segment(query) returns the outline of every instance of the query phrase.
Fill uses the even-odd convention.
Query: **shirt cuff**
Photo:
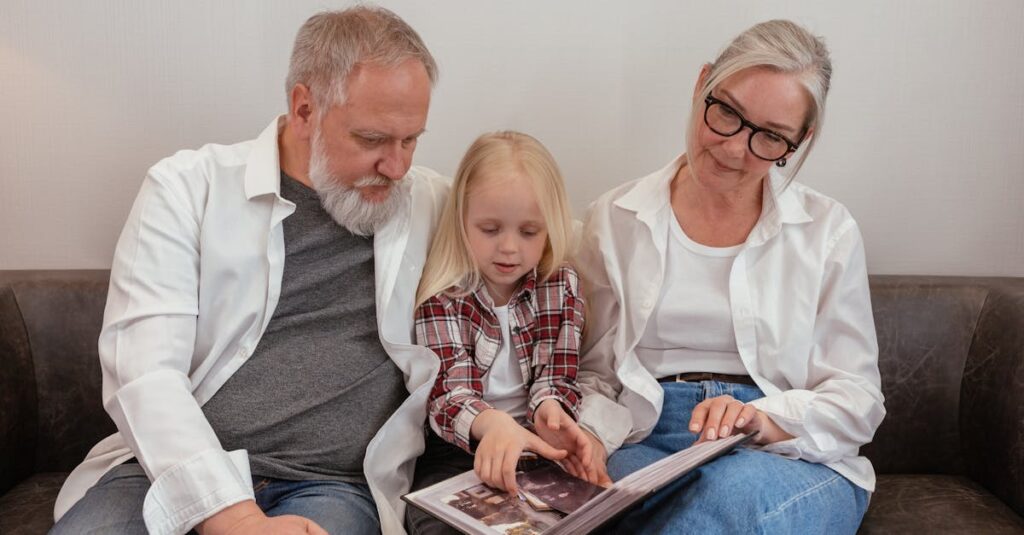
[[[218,449],[210,449],[199,453],[167,470],[154,481],[144,500],[143,517],[149,533],[156,535],[177,535],[186,533],[196,525],[223,509],[240,502],[255,499],[247,453],[244,449],[228,452]]]
[[[615,452],[623,443],[632,429],[632,416],[628,409],[599,394],[584,396],[580,408],[579,425],[595,435],[602,443],[608,456]]]
[[[493,408],[490,404],[478,399],[467,402],[459,412],[454,422],[453,430],[455,437],[456,445],[469,453],[473,453],[471,428],[473,423],[478,415],[484,411]]]

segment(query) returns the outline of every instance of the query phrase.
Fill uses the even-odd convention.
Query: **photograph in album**
[[[683,475],[750,440],[752,434],[738,434],[723,439],[697,444],[654,463],[623,478],[606,489],[571,476],[554,463],[529,463],[530,467],[516,474],[518,493],[512,494],[488,487],[471,470],[426,488],[404,495],[404,500],[468,535],[561,535],[588,533],[608,523]]]

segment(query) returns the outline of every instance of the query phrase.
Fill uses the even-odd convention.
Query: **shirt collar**
[[[525,274],[523,283],[513,292],[508,304],[510,308],[521,302],[533,302],[535,299],[535,293],[537,282],[537,272],[536,268]],[[486,288],[485,282],[481,281],[473,292],[472,292],[476,299],[488,308],[493,310],[495,306]]]
[[[813,220],[803,207],[791,184],[787,185],[787,178],[773,165],[764,184],[762,214],[759,222],[751,234],[759,242],[763,242],[780,231],[783,224],[799,224],[809,222]],[[630,191],[614,202],[616,206],[636,213],[638,219],[646,223],[653,228],[662,210],[670,209],[670,184],[681,166],[686,162],[686,153],[680,155],[665,167],[640,179]]]
[[[264,130],[254,142],[246,163],[244,183],[246,198],[251,201],[255,197],[272,193],[280,197],[280,158],[278,144],[279,135],[285,124],[285,116],[281,115],[273,120]]]
[[[770,169],[768,178],[763,182],[763,188],[762,215],[747,239],[747,246],[756,246],[764,243],[781,232],[783,225],[808,223],[813,220],[802,205],[794,190],[793,183],[787,184],[788,179],[774,166]]]

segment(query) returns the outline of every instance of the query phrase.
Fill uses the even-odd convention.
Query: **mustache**
[[[353,188],[358,188],[382,186],[391,186],[395,181],[380,175],[370,175],[357,179],[353,184]]]

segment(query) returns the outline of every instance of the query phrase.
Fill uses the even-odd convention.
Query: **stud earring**
[[[785,158],[781,158],[775,162],[775,165],[780,168],[786,166],[787,162]]]

